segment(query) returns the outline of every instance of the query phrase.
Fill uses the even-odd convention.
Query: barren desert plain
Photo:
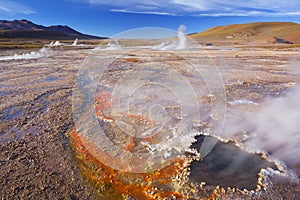
[[[157,41],[152,45],[131,41],[81,45],[79,39],[78,45],[58,45],[29,50],[20,49],[0,50],[0,198],[6,199],[179,199],[300,199],[300,166],[299,111],[300,48],[294,45],[282,44],[255,45],[214,43],[210,44],[189,43],[183,48],[163,48]],[[123,150],[115,152],[104,141],[96,141],[103,134],[112,142],[114,146]],[[95,126],[88,123],[95,120],[104,131],[95,136],[90,130]],[[85,108],[93,104],[92,114]],[[212,141],[212,147],[200,148]],[[106,152],[111,150],[113,155],[105,156]],[[162,152],[161,157],[154,157]],[[96,80],[97,84],[89,83]]]

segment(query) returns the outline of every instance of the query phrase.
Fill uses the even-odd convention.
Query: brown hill
[[[224,26],[220,26],[212,28],[200,33],[192,34],[189,36],[191,37],[201,43],[201,42],[205,43],[210,42],[230,44],[292,44],[300,44],[300,24],[289,22],[258,22],[256,23],[240,24],[236,24]]]
[[[47,26],[38,25],[31,22],[23,19],[24,20],[16,20],[10,21],[4,20],[0,20],[0,38],[25,38],[46,39],[50,39],[65,40],[78,38],[79,39],[104,39],[104,37],[93,36],[85,34],[83,34],[67,26],[60,26],[62,25],[53,26],[45,27]]]
[[[0,30],[15,31],[22,31],[20,30],[32,31],[36,30],[37,31],[45,30],[46,28],[46,27],[39,25],[37,25],[27,20],[23,20],[25,19],[21,20],[13,20],[15,21],[0,20]]]

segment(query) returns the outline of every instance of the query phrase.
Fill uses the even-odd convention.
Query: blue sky
[[[214,26],[240,23],[244,23],[260,21],[290,21],[300,23],[300,0],[289,0],[288,2],[283,0],[218,0],[55,0],[51,1],[45,0],[0,0],[0,19],[12,20],[13,19],[28,19],[38,24],[47,25],[67,25],[81,32],[101,36],[110,36],[129,29],[145,27],[158,27],[176,30],[180,24],[184,24],[187,28],[187,33],[199,32]]]

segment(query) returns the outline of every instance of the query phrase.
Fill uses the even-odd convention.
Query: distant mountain
[[[189,36],[200,42],[208,43],[209,42],[221,43],[247,44],[300,44],[300,24],[289,22],[259,22],[255,23],[241,24],[236,24],[224,26],[218,26],[199,33],[192,34]]]
[[[39,25],[37,25],[29,21],[25,20],[13,20],[15,21],[0,20],[0,30],[15,31],[19,31],[23,30],[30,31],[38,31],[45,30],[46,28],[46,27]]]
[[[83,34],[67,26],[63,26],[59,25],[56,26],[51,26],[47,27],[47,30],[55,32],[59,32],[71,35],[78,35]]]
[[[22,20],[16,20],[10,21],[4,20],[0,20],[0,38],[24,38],[47,39],[53,39],[59,40],[68,39],[72,39],[72,40],[77,38],[80,39],[105,39],[105,37],[101,37],[84,34],[81,33],[67,26],[58,25],[56,26],[50,26],[48,27],[40,25],[35,24],[32,22],[24,19]]]

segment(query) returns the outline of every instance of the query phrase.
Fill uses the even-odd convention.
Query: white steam
[[[78,39],[76,38],[72,44],[72,46],[76,46],[78,43]]]
[[[284,161],[290,164],[300,164],[300,159],[299,155],[300,151],[300,122],[299,124],[300,116],[300,86],[290,91],[283,97],[275,98],[267,101],[262,104],[261,103],[262,109],[256,113],[248,114],[250,113],[236,113],[231,116],[225,126],[223,133],[225,138],[237,137],[242,133],[247,133],[247,138],[244,142],[246,148],[255,151],[266,151],[274,157]]]
[[[57,46],[63,46],[64,44],[59,41],[54,41],[56,42],[52,41],[49,45],[50,46],[54,46],[52,47]]]
[[[42,49],[41,49],[37,52],[31,51],[33,52],[20,54],[15,54],[10,56],[6,56],[0,57],[0,61],[11,60],[17,60],[26,59],[24,60],[31,59],[35,59],[45,57],[49,55],[50,51],[49,49],[43,47]]]
[[[111,51],[115,50],[119,50],[123,48],[122,47],[117,39],[113,39],[115,40],[110,40],[106,46],[105,47],[101,46],[99,46],[93,49],[94,50],[113,50]]]
[[[187,44],[187,39],[185,34],[186,26],[182,25],[180,25],[178,29],[177,37],[177,41],[169,42],[162,42],[162,43],[158,45],[153,47],[154,48],[152,49],[165,51],[170,50],[181,50],[186,49],[188,45]]]
[[[185,34],[186,28],[186,26],[182,25],[180,25],[178,29],[178,35],[177,35],[179,42],[179,46],[178,44],[177,49],[185,49],[187,46],[187,39]]]
[[[115,40],[111,41],[108,43],[106,48],[104,49],[109,50],[116,50],[121,49],[121,46],[118,40],[117,39],[113,39]]]
[[[45,45],[50,47],[63,46],[71,46],[69,45],[73,46],[77,46],[78,44],[78,38],[76,38],[71,45],[69,42],[69,44],[63,43],[59,41],[52,41],[49,45]],[[81,44],[80,46],[82,46]]]
[[[254,116],[250,121],[255,127],[254,134],[255,132],[256,136],[249,139],[246,144],[252,148],[262,148],[267,151],[271,152],[273,156],[283,160],[288,161],[294,163],[300,163],[300,159],[299,155],[300,151],[300,125],[299,121],[300,117],[300,87],[290,92],[284,97],[272,100],[266,103],[262,111],[254,115]]]

